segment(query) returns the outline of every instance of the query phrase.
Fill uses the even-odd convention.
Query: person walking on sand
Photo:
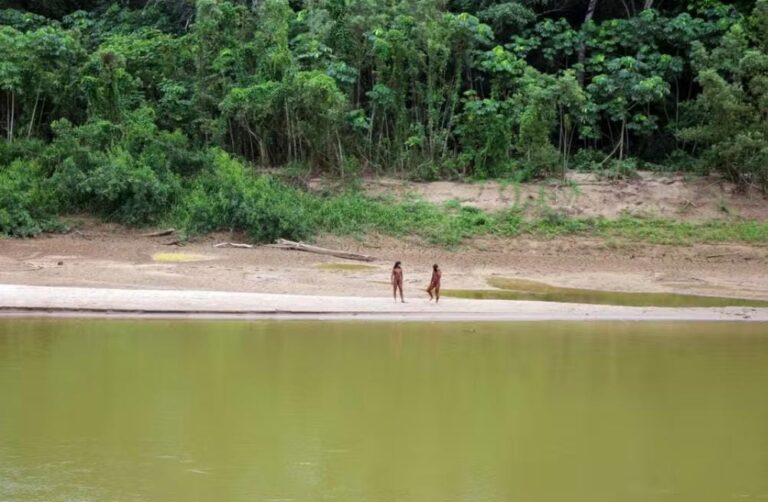
[[[403,271],[401,267],[401,262],[397,261],[394,265],[391,275],[391,283],[393,287],[393,297],[395,302],[397,302],[397,294],[398,288],[400,293],[401,302],[405,304],[403,297]]]
[[[439,268],[438,264],[433,264],[433,271],[430,283],[426,291],[429,294],[430,300],[435,299],[435,302],[438,303],[440,296],[441,271]],[[434,290],[434,296],[432,295]]]

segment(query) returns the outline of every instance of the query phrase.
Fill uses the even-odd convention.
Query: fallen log
[[[169,235],[175,232],[175,229],[171,228],[169,229],[163,230],[155,232],[143,234],[139,235],[142,237],[146,237],[148,238],[155,237],[160,237]]]
[[[377,259],[371,256],[343,251],[324,248],[310,245],[300,242],[296,242],[283,239],[278,239],[278,241],[274,244],[265,245],[268,247],[279,249],[293,250],[307,252],[317,254],[333,256],[339,258],[351,260],[371,262]]]
[[[74,230],[72,233],[75,235],[77,235],[82,238],[86,240],[91,240],[91,237],[78,230]]]
[[[253,245],[241,243],[223,242],[213,245],[214,248],[222,248],[226,247],[241,248],[245,248],[250,249],[254,247]]]

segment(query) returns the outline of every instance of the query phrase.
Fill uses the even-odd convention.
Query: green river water
[[[0,320],[0,501],[395,501],[648,502],[768,501],[768,325],[754,323],[441,323],[261,321],[249,322],[80,320]]]

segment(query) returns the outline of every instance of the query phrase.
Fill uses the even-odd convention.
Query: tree
[[[750,17],[743,23],[733,25],[715,50],[707,51],[702,44],[696,44],[694,55],[699,81],[703,91],[687,108],[692,124],[679,133],[685,140],[697,142],[703,146],[705,153],[702,159],[707,167],[719,169],[744,188],[754,185],[768,190],[768,0],[758,0]]]

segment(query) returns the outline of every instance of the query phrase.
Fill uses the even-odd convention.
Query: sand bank
[[[364,319],[397,319],[443,321],[470,320],[505,321],[555,320],[700,321],[730,321],[739,320],[768,322],[768,309],[752,308],[649,308],[512,301],[443,299],[439,305],[419,299],[402,304],[380,297],[312,296],[193,290],[156,290],[0,285],[0,313],[4,316],[101,316],[130,317],[261,318]]]

